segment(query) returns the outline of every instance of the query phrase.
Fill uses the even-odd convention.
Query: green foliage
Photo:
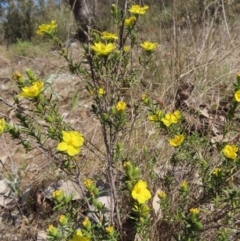
[[[64,39],[68,39],[70,34],[74,31],[73,23],[69,24],[70,14],[70,10],[67,4],[59,3],[54,2],[56,1],[44,1],[40,0],[36,1],[30,0],[19,0],[17,1],[10,1],[5,7],[6,15],[3,19],[3,27],[5,40],[9,44],[18,42],[19,40],[24,41],[30,41],[36,38],[36,28],[39,23],[51,21],[53,18],[57,20],[59,25],[58,31],[60,36]]]
[[[48,43],[41,43],[37,45],[32,42],[28,41],[17,40],[17,43],[13,44],[12,47],[11,47],[14,52],[15,55],[34,58],[37,56],[47,56],[50,48],[51,48],[50,44]]]

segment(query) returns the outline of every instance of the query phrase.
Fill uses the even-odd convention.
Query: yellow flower
[[[90,226],[91,224],[91,223],[88,217],[85,217],[84,222],[83,220],[82,225],[86,228]]]
[[[215,168],[213,172],[211,173],[215,176],[219,176],[219,175],[221,172],[221,168]]]
[[[106,32],[102,32],[101,35],[101,39],[107,40],[111,40],[109,41],[113,40],[117,40],[118,38],[116,34],[108,32],[104,31]]]
[[[156,122],[158,120],[158,116],[156,115],[151,115],[147,118],[151,121]]]
[[[222,150],[223,153],[226,158],[233,159],[233,160],[237,159],[237,155],[238,147],[234,145],[229,145],[227,144]]]
[[[234,93],[234,97],[237,102],[240,102],[240,90],[238,90]]]
[[[131,16],[131,17],[125,19],[124,22],[124,26],[128,26],[127,27],[131,26],[135,23],[136,19],[136,17],[135,16]]]
[[[40,25],[37,31],[37,34],[41,35],[46,33],[50,33],[50,34],[54,32],[57,27],[56,21],[51,21],[51,23],[49,24],[44,24]]]
[[[184,135],[182,134],[180,135],[175,135],[174,138],[169,140],[169,144],[174,147],[180,146],[184,140]]]
[[[66,225],[68,222],[68,218],[64,215],[60,215],[59,220],[59,221],[62,225]]]
[[[173,115],[177,118],[178,121],[181,117],[181,112],[179,110],[175,110],[177,111],[174,111]]]
[[[141,180],[139,180],[135,185],[133,188],[131,195],[132,195],[133,199],[137,200],[138,203],[141,204],[145,203],[147,201],[151,198],[151,194],[149,190],[147,188],[147,183],[145,181]]]
[[[160,200],[161,199],[165,199],[167,195],[166,194],[164,191],[159,191],[157,194]]]
[[[173,124],[176,124],[181,117],[181,115],[180,111],[176,110],[178,111],[176,111],[173,113],[167,113],[164,118],[161,119],[165,126],[166,125],[168,127]]]
[[[78,229],[73,236],[73,238],[68,241],[89,241],[92,239],[89,237],[84,237],[81,231],[81,230]]]
[[[125,110],[126,108],[126,103],[122,101],[119,101],[116,105],[116,110],[120,112]]]
[[[84,143],[84,139],[80,133],[76,131],[62,131],[63,137],[63,141],[59,143],[57,147],[59,151],[63,151],[65,152],[70,156],[74,156],[80,153],[80,148],[83,144]]]
[[[53,236],[57,236],[58,232],[57,228],[52,225],[49,225],[48,230],[47,230],[50,235]]]
[[[94,45],[91,45],[91,47],[95,52],[98,55],[102,55],[106,56],[113,52],[115,50],[116,46],[112,43],[105,44],[101,42],[97,42],[99,43],[94,43]]]
[[[148,117],[150,121],[151,121],[155,122],[159,120],[162,114],[162,112],[163,111],[160,110],[156,111],[157,112],[153,115],[151,115]]]
[[[124,167],[131,166],[132,166],[132,163],[129,161],[125,161],[123,165]]]
[[[64,196],[63,191],[61,190],[57,190],[59,189],[55,190],[52,194],[53,198],[59,202],[61,202],[63,200]]]
[[[197,208],[191,208],[190,211],[191,214],[199,214],[200,212],[201,211]]]
[[[123,47],[123,51],[126,53],[130,51],[131,47],[132,46],[127,45]]]
[[[153,43],[148,41],[143,42],[145,43],[140,44],[140,45],[145,51],[150,52],[156,49],[157,45],[157,43]]]
[[[92,179],[86,179],[84,182],[85,187],[87,188],[91,188],[93,184],[94,183]]]
[[[106,232],[111,236],[114,234],[114,227],[113,226],[109,226],[105,228]]]
[[[5,119],[3,118],[1,119],[0,120],[0,134],[2,134],[4,130],[6,123],[5,124]]]
[[[105,91],[103,87],[99,87],[101,88],[98,88],[97,92],[99,96],[103,96],[105,93]]]
[[[147,94],[143,93],[142,95],[142,99],[143,101],[147,98]]]
[[[146,5],[142,7],[140,5],[134,4],[136,5],[132,5],[130,9],[128,11],[134,14],[139,15],[144,15],[146,11],[148,8],[148,6]]]
[[[40,81],[36,81],[32,83],[32,86],[27,87],[23,87],[22,90],[22,92],[18,95],[23,97],[25,98],[28,98],[37,97],[40,93],[41,92],[44,85],[44,82]]]
[[[182,183],[180,185],[180,190],[184,192],[188,191],[188,184],[186,180],[182,181]]]

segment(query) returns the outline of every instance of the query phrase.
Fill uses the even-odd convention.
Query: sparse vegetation
[[[233,10],[238,6],[237,1],[195,1],[165,1],[143,5],[132,3],[111,6],[112,26],[102,32],[93,28],[89,30],[90,35],[89,42],[66,46],[65,26],[52,19],[43,22],[34,31],[42,36],[33,36],[35,43],[23,39],[8,47],[21,59],[33,60],[40,56],[48,61],[45,65],[30,64],[25,71],[14,66],[13,76],[2,84],[3,90],[0,96],[0,153],[1,183],[8,192],[11,202],[2,203],[4,195],[0,193],[1,216],[0,227],[2,240],[36,240],[44,229],[46,240],[66,241],[111,240],[126,241],[130,240],[225,241],[239,240],[239,218],[238,210],[240,203],[239,176],[240,160],[239,147],[239,106],[240,101],[239,46],[238,35],[240,23],[237,15]]]

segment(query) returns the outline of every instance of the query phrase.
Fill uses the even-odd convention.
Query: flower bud
[[[134,167],[133,169],[132,176],[133,179],[137,179],[138,178],[140,173],[140,169],[138,167]]]
[[[131,177],[133,173],[133,167],[130,161],[126,161],[128,162],[124,162],[124,168],[125,172],[128,177]]]
[[[53,118],[49,115],[47,115],[45,119],[47,122],[52,123],[53,122]]]
[[[134,44],[138,43],[137,42],[137,35],[133,33],[131,36],[132,42]]]
[[[111,13],[115,18],[117,15],[117,8],[115,4],[112,4],[111,7]]]
[[[64,195],[62,190],[55,190],[52,194],[53,198],[58,202],[60,202],[64,199]]]
[[[239,87],[240,85],[240,73],[238,73],[237,76],[237,83]]]
[[[19,100],[17,95],[16,94],[13,98],[15,103],[18,104],[19,104]]]
[[[91,223],[88,217],[86,217],[82,223],[82,224],[86,230],[90,230],[91,228]]]
[[[102,115],[103,121],[107,121],[109,117],[110,116],[106,113],[102,113],[104,114]]]
[[[54,237],[58,237],[59,235],[58,229],[52,225],[49,225],[48,232],[49,235]]]
[[[43,110],[43,106],[40,104],[37,105],[37,111],[38,109],[41,113]]]
[[[26,72],[29,78],[32,80],[36,79],[36,78],[32,70],[30,69],[26,69]]]
[[[59,220],[59,221],[62,225],[66,225],[68,222],[68,218],[64,215],[60,215]]]

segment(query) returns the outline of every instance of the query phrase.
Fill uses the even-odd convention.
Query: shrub
[[[84,202],[76,205],[73,200],[73,196],[68,196],[61,190],[56,190],[52,193],[54,201],[53,212],[59,212],[60,216],[55,225],[50,224],[48,230],[48,240],[164,240],[192,241],[197,240],[232,240],[238,232],[238,209],[240,193],[236,183],[240,165],[240,158],[238,152],[238,142],[235,138],[238,134],[238,121],[237,116],[240,100],[240,73],[235,81],[228,108],[223,118],[221,133],[218,138],[207,128],[191,128],[189,118],[201,120],[206,114],[200,109],[183,112],[183,89],[177,89],[178,96],[172,108],[164,108],[162,101],[152,98],[146,87],[143,94],[136,91],[145,72],[154,71],[154,56],[158,44],[147,39],[139,44],[137,28],[138,20],[144,16],[149,7],[130,4],[125,11],[112,4],[111,13],[119,34],[91,31],[92,41],[83,46],[83,60],[75,63],[56,34],[57,25],[53,22],[39,26],[39,33],[48,38],[61,49],[61,54],[69,64],[70,71],[80,77],[93,101],[91,109],[101,128],[101,138],[104,148],[97,147],[94,143],[90,143],[80,130],[81,126],[74,127],[64,121],[59,109],[58,100],[52,95],[50,86],[35,75],[33,71],[28,69],[25,77],[20,73],[15,73],[14,77],[20,90],[18,95],[14,96],[16,115],[20,124],[16,126],[1,120],[0,125],[0,132],[7,131],[15,138],[19,139],[26,150],[30,150],[36,145],[70,178],[76,182],[84,193]],[[104,170],[101,176],[106,176],[106,188],[101,188],[93,177],[83,179],[79,158],[84,148],[88,148],[98,156],[102,156]],[[157,132],[155,140],[143,126],[147,118]],[[27,112],[17,107],[23,102],[23,98],[30,105]],[[80,209],[85,211],[84,217],[78,214]],[[47,148],[50,144],[55,146],[54,150]],[[147,146],[151,138],[151,149]],[[156,171],[157,166],[161,171]],[[207,125],[211,124],[209,119]],[[101,199],[104,195],[105,201]]]

